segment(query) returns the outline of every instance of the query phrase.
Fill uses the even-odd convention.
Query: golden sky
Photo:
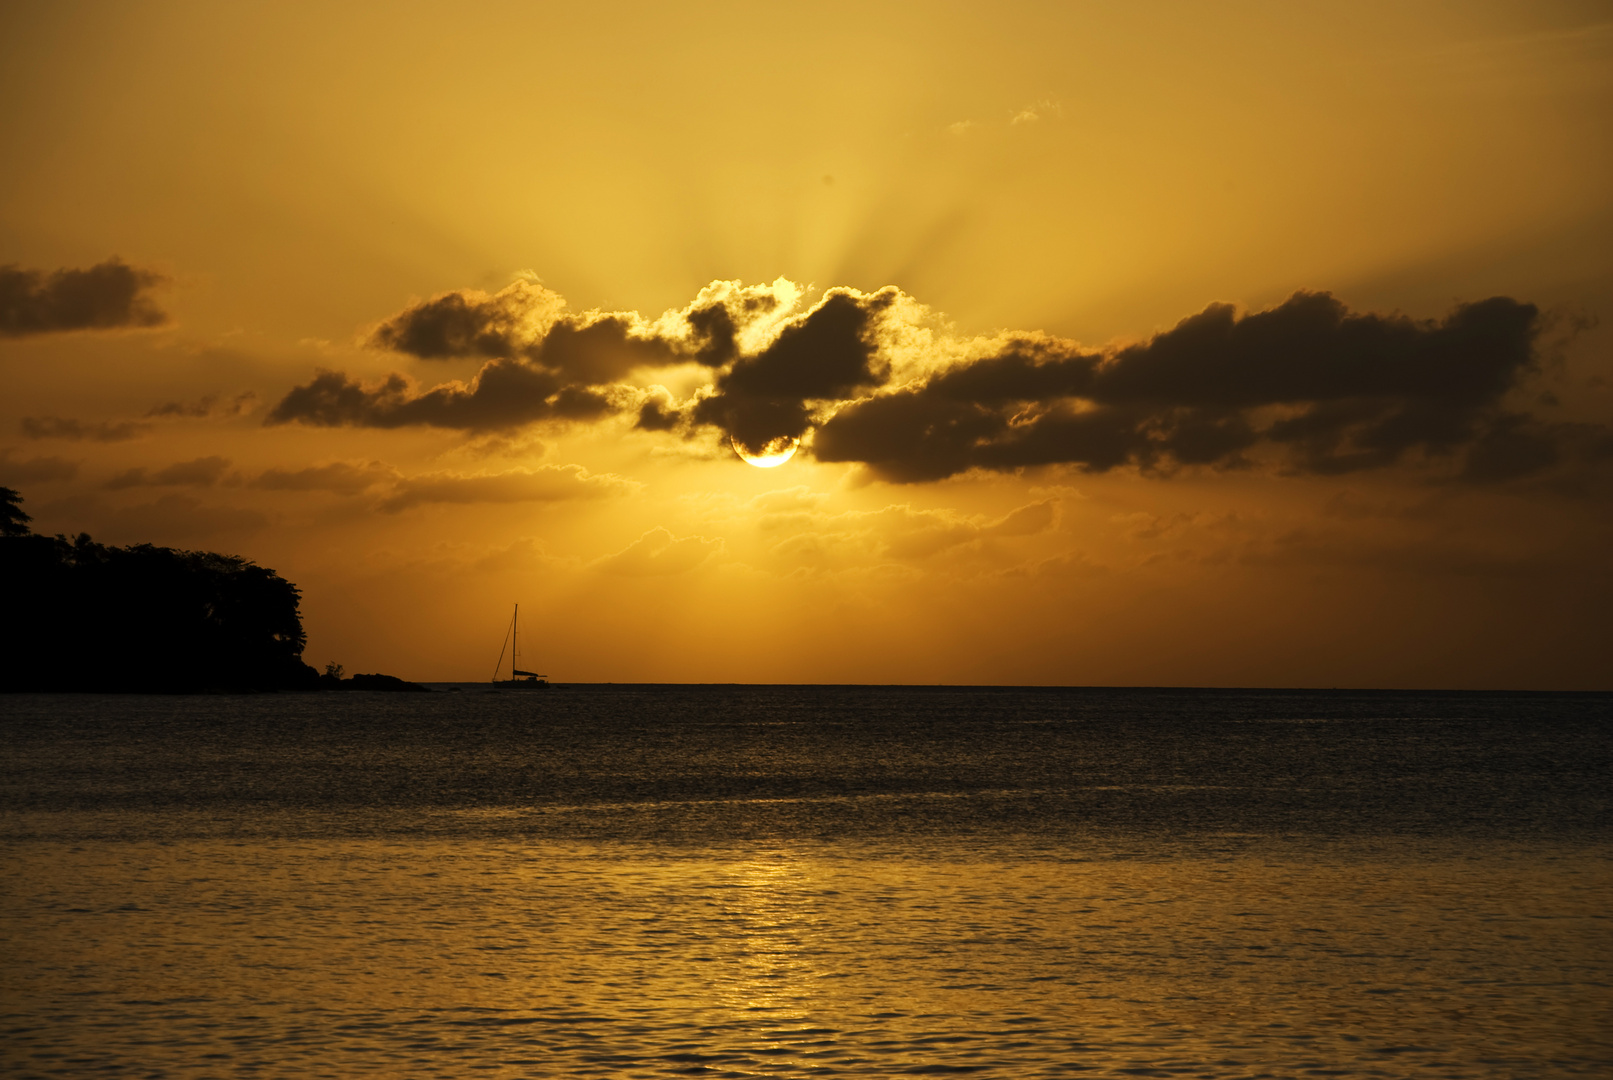
[[[0,482],[22,490],[37,530],[242,553],[302,586],[309,661],[424,680],[488,678],[513,604],[522,603],[526,664],[561,681],[727,681],[1613,688],[1613,6],[1605,3],[550,5],[17,4],[0,13],[0,373]],[[734,440],[799,447],[776,468],[752,468],[734,453]]]

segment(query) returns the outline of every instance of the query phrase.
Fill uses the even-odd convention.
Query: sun
[[[749,464],[761,468],[772,468],[782,465],[792,457],[799,445],[799,439],[791,436],[780,436],[754,448],[743,443],[731,435],[731,445],[740,458]]]

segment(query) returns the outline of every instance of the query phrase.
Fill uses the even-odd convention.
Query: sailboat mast
[[[518,646],[518,618],[519,606],[517,602],[514,608],[514,613],[512,619],[512,682],[517,678],[516,673],[518,666],[519,651]]]

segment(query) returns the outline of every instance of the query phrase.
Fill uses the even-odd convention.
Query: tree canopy
[[[141,544],[124,547],[103,546],[82,533],[74,540],[32,534],[17,491],[0,487],[0,596],[4,597],[0,635],[0,690],[177,692],[313,688],[319,674],[300,659],[306,639],[301,623],[298,588],[272,571],[238,556]]]

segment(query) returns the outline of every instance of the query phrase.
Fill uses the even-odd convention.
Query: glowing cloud
[[[802,289],[782,279],[766,287],[714,281],[688,306],[651,320],[633,312],[567,314],[559,296],[521,281],[500,293],[450,293],[410,307],[372,333],[371,343],[427,359],[489,357],[473,380],[422,388],[400,373],[369,385],[328,370],[285,395],[266,422],[383,428],[426,425],[470,431],[509,430],[535,423],[599,423],[630,415],[634,428],[691,438],[715,430],[750,464],[772,468],[803,448],[819,461],[861,464],[875,477],[900,484],[938,480],[971,470],[1003,472],[1056,464],[1097,473],[1127,466],[1158,476],[1186,467],[1233,469],[1263,464],[1290,473],[1339,473],[1434,461],[1471,482],[1502,481],[1547,470],[1564,461],[1608,458],[1609,433],[1596,425],[1563,426],[1540,420],[1511,398],[1539,369],[1535,350],[1542,324],[1536,306],[1501,296],[1459,306],[1437,322],[1353,311],[1327,293],[1300,292],[1272,309],[1244,313],[1217,303],[1140,343],[1100,350],[1032,331],[967,342],[919,326],[926,310],[894,286],[871,293],[835,287],[801,311]],[[704,381],[685,401],[643,380],[677,367],[705,372]]]

